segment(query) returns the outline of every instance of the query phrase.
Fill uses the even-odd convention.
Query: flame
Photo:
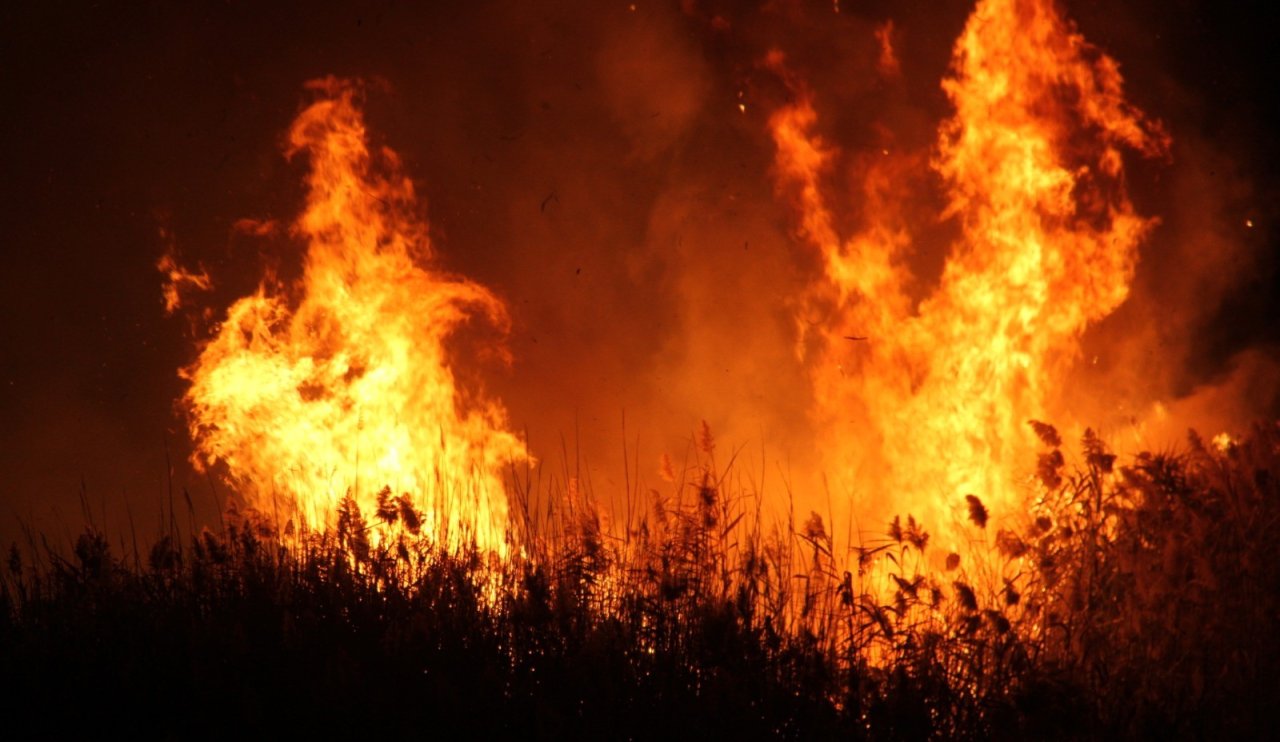
[[[212,289],[212,283],[209,275],[202,267],[193,271],[180,264],[170,245],[158,260],[156,266],[163,276],[162,293],[165,305],[165,314],[174,315],[183,304],[182,297],[184,293],[191,291],[208,291]],[[161,230],[161,238],[169,239],[168,230]]]
[[[305,152],[310,161],[306,207],[291,228],[307,245],[303,275],[294,287],[265,284],[231,306],[219,331],[184,375],[192,382],[186,398],[199,467],[222,461],[251,503],[267,514],[287,509],[287,517],[314,524],[328,518],[346,494],[368,513],[382,488],[409,495],[423,511],[423,525],[451,547],[473,541],[482,548],[506,554],[507,502],[501,471],[511,460],[525,456],[524,445],[506,429],[505,410],[476,392],[465,396],[456,379],[446,341],[467,319],[478,315],[505,330],[507,316],[502,302],[481,285],[442,273],[432,266],[433,254],[425,223],[417,217],[414,184],[401,173],[395,153],[387,149],[370,152],[354,83],[330,78],[308,84],[318,98],[298,116],[288,133],[288,155]]]
[[[916,163],[909,156],[880,158],[867,165],[862,194],[863,227],[852,238],[841,239],[821,182],[839,154],[815,133],[818,121],[812,94],[789,74],[780,53],[766,60],[788,83],[795,98],[771,116],[779,189],[797,201],[800,235],[821,257],[822,277],[801,300],[801,356],[809,365],[827,470],[857,497],[856,511],[883,521],[892,513],[915,513],[959,548],[966,495],[975,495],[998,516],[1015,513],[1031,485],[1016,473],[1032,458],[1033,440],[1027,421],[1047,415],[1078,352],[1081,333],[1126,301],[1140,245],[1156,221],[1136,214],[1126,192],[1122,148],[1155,157],[1167,152],[1169,141],[1162,129],[1125,100],[1118,65],[1084,40],[1050,0],[981,0],[955,45],[950,76],[941,84],[955,112],[941,124],[931,166],[944,183],[947,206],[941,217],[957,220],[961,235],[952,245],[935,289],[916,304],[910,297],[912,234],[903,206],[903,182]]]

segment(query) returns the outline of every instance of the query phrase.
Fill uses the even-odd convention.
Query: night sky
[[[511,307],[513,364],[484,371],[535,449],[560,454],[560,435],[577,432],[603,463],[619,452],[624,410],[629,436],[644,435],[647,461],[673,446],[704,416],[722,431],[789,430],[804,412],[778,400],[804,381],[772,356],[786,349],[783,307],[762,297],[762,287],[797,287],[805,267],[788,235],[790,212],[773,194],[766,120],[771,91],[754,62],[773,45],[787,50],[832,110],[849,102],[828,136],[848,149],[870,141],[873,121],[889,122],[905,145],[925,147],[947,105],[937,85],[970,5],[963,2],[846,2],[837,17],[830,3],[642,3],[375,3],[318,8],[312,3],[6,3],[0,11],[0,121],[4,188],[0,222],[0,537],[15,539],[19,522],[56,533],[78,529],[82,497],[109,529],[152,530],[170,489],[187,490],[202,519],[214,512],[224,486],[190,470],[178,368],[191,362],[209,326],[195,314],[165,316],[156,262],[166,249],[209,270],[217,288],[199,302],[216,312],[254,288],[264,267],[296,270],[298,247],[251,238],[233,228],[240,218],[290,220],[299,207],[305,162],[282,156],[282,135],[305,101],[303,82],[332,73],[371,80],[367,111],[375,142],[395,148],[419,186],[442,265],[492,287]],[[1180,338],[1167,352],[1179,372],[1164,381],[1175,395],[1222,377],[1236,353],[1250,347],[1272,355],[1280,337],[1277,286],[1277,77],[1264,58],[1274,45],[1274,26],[1245,7],[1223,12],[1219,3],[1170,0],[1146,3],[1077,2],[1067,8],[1087,38],[1120,61],[1130,99],[1168,126],[1177,143],[1172,162],[1138,164],[1130,175],[1138,209],[1165,218],[1137,280],[1151,307],[1166,299]],[[1237,247],[1218,281],[1191,282],[1183,259],[1198,248],[1171,233],[1200,219]],[[905,81],[890,93],[870,83],[871,29],[889,17],[895,20]],[[693,382],[724,366],[725,385]],[[618,479],[613,463],[601,464],[600,486]],[[1274,414],[1264,393],[1258,414]]]

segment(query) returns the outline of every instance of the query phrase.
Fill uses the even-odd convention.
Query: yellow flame
[[[502,468],[525,453],[523,444],[507,430],[504,409],[476,393],[463,400],[445,342],[459,325],[477,313],[505,330],[507,319],[503,303],[482,286],[435,270],[426,225],[417,215],[413,183],[401,173],[395,153],[385,149],[370,153],[355,84],[331,78],[310,83],[318,98],[299,115],[289,131],[289,155],[304,151],[310,159],[307,206],[292,228],[307,243],[304,272],[297,285],[286,289],[267,285],[232,305],[220,330],[185,374],[192,384],[186,396],[199,465],[223,462],[254,506],[314,524],[329,518],[339,500],[349,493],[368,515],[381,488],[410,495],[424,513],[424,527],[450,547],[474,540],[481,548],[506,553],[507,505]]]
[[[1029,460],[1034,441],[1026,421],[1042,416],[1077,355],[1081,332],[1124,302],[1136,264],[1138,246],[1155,222],[1136,214],[1126,194],[1121,147],[1156,156],[1168,150],[1167,136],[1124,99],[1118,65],[1085,41],[1050,0],[982,0],[955,45],[952,72],[942,85],[955,111],[941,126],[932,165],[946,185],[947,217],[957,219],[962,236],[953,244],[936,289],[914,307],[909,297],[911,232],[902,212],[901,177],[909,161],[883,157],[870,164],[862,195],[865,226],[850,239],[840,239],[820,181],[837,155],[814,132],[818,118],[809,92],[791,80],[796,99],[771,117],[779,185],[799,202],[801,235],[822,255],[824,276],[803,299],[804,316],[830,319],[801,322],[802,354],[810,364],[817,414],[827,443],[825,466],[861,498],[854,510],[881,522],[893,513],[914,513],[958,548],[966,494],[977,495],[998,516],[1012,512],[1024,498],[1016,471]],[[776,54],[769,62],[786,77],[785,64]]]

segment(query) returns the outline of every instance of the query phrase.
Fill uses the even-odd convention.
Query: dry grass
[[[1194,434],[1186,450],[1118,461],[1094,434],[1086,435],[1073,466],[1052,426],[1035,424],[1045,448],[1037,464],[1043,492],[1022,529],[992,532],[981,500],[968,499],[971,527],[994,546],[989,562],[928,567],[929,533],[909,514],[892,521],[882,539],[839,554],[819,514],[771,525],[763,516],[759,497],[735,475],[733,461],[717,466],[712,432],[700,430],[682,469],[667,463],[665,492],[627,483],[628,515],[612,526],[586,487],[567,473],[559,486],[513,476],[520,554],[502,562],[474,549],[441,550],[410,500],[382,493],[372,514],[345,500],[329,530],[279,527],[254,513],[231,513],[223,530],[165,534],[147,551],[116,554],[102,534],[88,528],[66,554],[37,541],[10,550],[0,587],[0,646],[9,708],[46,713],[51,734],[74,729],[135,729],[149,736],[205,736],[244,729],[313,732],[636,738],[738,734],[749,737],[926,739],[931,738],[1263,735],[1280,694],[1280,651],[1272,634],[1280,614],[1280,491],[1280,432],[1267,426],[1225,451],[1206,448]]]

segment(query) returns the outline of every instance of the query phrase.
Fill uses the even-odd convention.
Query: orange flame
[[[293,226],[293,233],[307,241],[304,274],[290,292],[266,285],[231,306],[219,332],[184,375],[192,382],[186,398],[200,466],[223,462],[253,504],[267,513],[290,507],[289,516],[313,523],[326,519],[347,493],[367,512],[375,506],[379,490],[408,493],[424,513],[424,526],[451,547],[474,541],[483,549],[506,552],[507,502],[501,471],[512,460],[526,455],[523,444],[506,429],[505,410],[477,393],[463,399],[445,342],[459,325],[477,313],[504,330],[508,321],[503,303],[484,287],[434,270],[426,224],[417,217],[413,183],[400,172],[396,155],[387,148],[371,154],[353,83],[329,78],[308,84],[319,98],[299,115],[289,131],[289,155],[305,150],[310,159],[307,206]]]
[[[1167,152],[1168,140],[1161,127],[1125,101],[1117,64],[1086,42],[1050,0],[981,0],[955,45],[952,75],[942,83],[955,114],[942,124],[932,166],[945,183],[948,206],[942,217],[957,219],[961,230],[932,293],[914,306],[909,296],[911,235],[898,190],[911,160],[886,157],[870,166],[864,186],[864,228],[849,240],[840,239],[821,182],[838,154],[814,133],[818,115],[804,86],[789,82],[797,99],[771,116],[779,186],[798,198],[801,236],[820,251],[824,276],[802,300],[804,315],[829,317],[817,326],[801,322],[802,355],[810,365],[818,420],[826,434],[825,466],[859,499],[854,511],[881,521],[893,513],[914,513],[958,545],[966,495],[975,495],[992,507],[993,517],[1013,513],[1029,488],[1015,473],[1031,459],[1032,433],[1026,422],[1049,412],[1086,328],[1115,310],[1127,297],[1140,243],[1156,222],[1135,213],[1125,190],[1122,146],[1152,157]],[[786,78],[784,62],[776,53],[768,62]]]
[[[163,276],[162,293],[165,305],[165,314],[170,315],[175,314],[182,305],[182,295],[189,291],[208,291],[212,289],[212,283],[208,274],[202,267],[195,271],[189,269],[180,264],[170,245],[158,260],[156,266]],[[161,230],[161,238],[169,239],[168,230]]]

